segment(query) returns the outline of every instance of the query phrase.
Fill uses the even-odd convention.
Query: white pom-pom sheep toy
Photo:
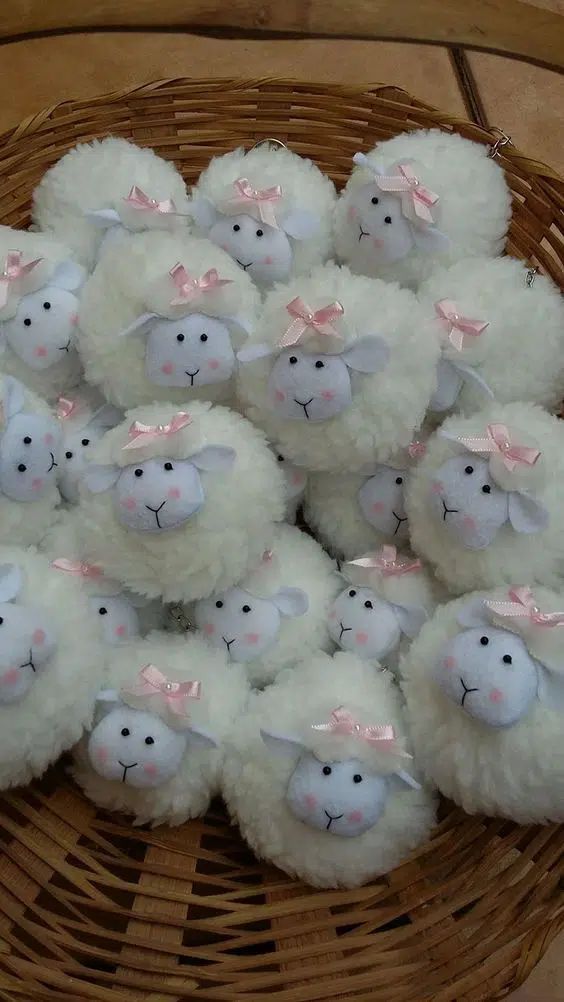
[[[291,524],[295,524],[298,511],[304,497],[307,481],[307,472],[288,461],[275,446],[271,446],[273,452],[281,469],[285,479],[286,508],[285,521]]]
[[[57,403],[57,416],[60,422],[62,435],[58,475],[58,484],[61,495],[67,503],[77,504],[79,499],[79,485],[94,445],[101,439],[105,432],[123,420],[123,412],[108,403],[92,388],[85,385],[67,397],[60,397]]]
[[[311,275],[269,292],[256,330],[238,356],[242,364],[239,371],[238,394],[248,416],[266,431],[289,460],[312,471],[358,471],[375,462],[384,462],[397,451],[408,446],[422,422],[435,385],[439,348],[438,339],[431,334],[432,324],[413,293],[394,284],[352,275],[348,269],[330,263],[315,270]]]
[[[402,661],[403,686],[407,700],[407,712],[418,763],[442,792],[469,811],[506,816],[522,824],[564,820],[564,750],[561,738],[564,721],[564,595],[541,587],[516,586],[464,596],[438,609]]]
[[[406,504],[413,547],[419,555],[429,561],[436,573],[454,594],[513,582],[526,569],[531,581],[555,586],[564,574],[564,519],[561,502],[564,479],[564,427],[558,419],[532,404],[515,403],[504,405],[494,405],[467,418],[452,415],[428,442],[426,454],[412,473],[407,489]]]
[[[200,639],[153,633],[147,638],[119,649],[110,658],[107,681],[112,688],[103,690],[99,694],[94,726],[75,751],[73,775],[88,797],[101,807],[133,815],[135,824],[145,823],[178,825],[205,812],[212,796],[218,793],[224,736],[244,709],[249,694],[243,666],[227,665],[224,653],[212,650]]]
[[[91,722],[97,691],[102,683],[104,670],[104,652],[90,615],[86,599],[68,578],[55,572],[45,557],[33,551],[9,546],[0,546],[0,789],[23,784],[38,776],[67,749],[74,745]]]
[[[558,288],[546,276],[536,275],[531,285],[531,274],[524,263],[508,257],[492,260],[484,258],[460,261],[447,269],[437,268],[419,289],[419,296],[430,315],[436,314],[436,329],[442,345],[442,355],[438,370],[438,385],[428,408],[440,416],[451,410],[468,414],[486,405],[490,396],[500,403],[524,400],[540,404],[550,409],[558,407],[564,395],[564,301]]]
[[[55,417],[45,403],[15,378],[0,373],[0,540],[25,545],[39,542],[56,519],[56,507],[60,500],[57,484],[57,469],[60,456],[61,432]]]
[[[191,211],[199,230],[227,252],[258,286],[266,286],[305,273],[328,258],[332,248],[332,216],[336,198],[334,185],[310,160],[301,157],[287,149],[273,149],[265,144],[249,151],[238,149],[212,160],[201,176],[193,192]]]
[[[397,553],[394,545],[384,545],[381,550],[366,554],[346,563],[340,571],[347,584],[331,607],[328,620],[331,637],[341,649],[352,652],[364,660],[375,661],[396,673],[398,656],[418,634],[434,609],[435,603],[431,582],[420,561]]]
[[[236,586],[219,592],[195,604],[190,617],[211,645],[227,651],[229,660],[245,664],[250,682],[257,687],[271,682],[282,669],[291,667],[317,650],[328,650],[332,647],[327,622],[329,607],[338,590],[339,583],[334,564],[315,540],[293,527],[282,525],[277,528],[271,550],[266,551],[258,567]]]
[[[405,727],[401,716],[400,695],[389,676],[351,654],[339,653],[332,659],[321,653],[291,672],[281,674],[273,686],[251,698],[247,712],[238,720],[229,739],[223,767],[223,794],[230,811],[253,850],[290,874],[318,887],[356,887],[395,867],[428,836],[435,820],[434,798],[416,782],[414,765],[405,748]]]
[[[172,404],[156,404],[129,412],[124,423],[108,432],[96,448],[81,485],[81,530],[90,560],[101,565],[107,575],[124,583],[129,588],[152,599],[161,595],[164,601],[192,601],[239,582],[271,546],[275,523],[284,515],[284,485],[282,473],[262,434],[237,413],[201,402],[192,402],[189,412],[175,410]]]
[[[69,249],[46,235],[15,230],[3,225],[0,230],[0,359],[3,371],[22,380],[33,390],[51,401],[80,382],[82,370],[76,348],[76,338],[79,315],[79,293],[86,276],[85,270],[69,259]]]
[[[178,230],[186,227],[189,203],[183,179],[173,164],[157,156],[152,149],[139,147],[121,138],[109,137],[99,141],[77,145],[47,171],[34,192],[33,219],[40,229],[65,242],[79,261],[89,270],[93,269],[101,252],[125,233],[157,229]]]
[[[339,559],[350,559],[357,554],[377,547],[386,542],[406,544],[409,537],[408,519],[405,508],[404,494],[413,463],[424,453],[424,442],[415,440],[409,447],[383,463],[370,464],[361,474],[313,473],[308,476],[304,501],[304,518],[328,551]]]
[[[245,341],[249,327],[253,325],[259,302],[259,294],[251,281],[224,252],[208,241],[181,234],[151,232],[134,236],[119,242],[104,255],[94,274],[85,286],[81,309],[80,349],[88,381],[99,386],[106,397],[118,406],[129,407],[160,400],[183,404],[192,399],[206,399],[227,404],[233,398],[236,351]]]
[[[401,134],[378,145],[366,155],[358,152],[353,159],[356,167],[338,201],[335,216],[335,245],[337,256],[355,272],[395,280],[413,287],[428,276],[437,260],[449,263],[471,256],[496,256],[502,252],[511,212],[511,197],[502,170],[488,154],[486,146],[438,130],[420,131]]]

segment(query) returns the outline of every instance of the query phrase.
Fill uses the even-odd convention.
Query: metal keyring
[[[255,143],[248,152],[251,152],[263,146],[267,146],[273,149],[288,149],[288,147],[281,141],[275,138],[266,138]]]
[[[539,270],[537,266],[532,266],[534,267],[529,268],[526,275],[526,286],[530,288],[534,285],[535,278]]]
[[[493,144],[489,146],[488,157],[493,158],[499,155],[500,148],[501,149],[512,142],[511,137],[506,134],[500,129],[493,127],[490,130],[491,133],[498,134],[499,138],[497,138]]]

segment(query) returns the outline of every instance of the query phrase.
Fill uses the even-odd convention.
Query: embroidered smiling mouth
[[[234,638],[228,642],[224,636],[222,636],[222,639],[226,645],[228,654],[230,650],[230,646],[234,643],[236,638]]]
[[[194,384],[194,377],[199,373],[200,369],[199,368],[193,373],[192,373],[187,370],[185,370],[185,374],[189,376],[191,381],[190,385],[193,386]]]
[[[247,263],[249,264],[244,264],[240,259],[236,259],[236,261],[243,269],[245,271],[254,263],[252,262]]]
[[[460,677],[460,681],[463,687],[464,691],[461,701],[461,706],[463,707],[468,694],[476,691],[480,691],[478,687],[473,688],[467,687],[462,677]]]
[[[329,829],[333,821],[341,819],[343,816],[343,814],[336,816],[331,816],[325,809],[324,812],[328,818],[328,822],[326,826],[326,830],[330,830]]]
[[[29,653],[29,657],[28,661],[23,664],[19,666],[20,668],[31,667],[33,672],[36,673],[36,668],[33,659],[33,655],[32,648],[30,648]]]
[[[159,514],[162,509],[166,503],[165,499],[157,509],[155,509],[148,505],[145,505],[146,508],[151,511],[155,514],[156,521],[159,528],[163,528],[159,519]]]
[[[458,513],[459,509],[449,509],[446,504],[443,498],[442,500],[443,508],[443,521],[446,521],[447,514],[454,513]]]
[[[397,521],[397,525],[394,531],[393,535],[396,535],[398,532],[402,523],[407,521],[407,516],[401,518],[393,509],[392,513]]]
[[[360,242],[364,236],[371,236],[368,232],[363,230],[362,226],[363,225],[359,223],[360,232],[358,240],[358,242]]]
[[[344,632],[349,632],[353,629],[351,628],[347,628],[343,626],[342,622],[341,620],[339,624],[341,629],[341,630],[339,638],[339,642],[341,640]]]
[[[69,338],[66,345],[59,348],[58,350],[60,351],[64,351],[68,353],[69,353],[71,341],[71,340],[70,336]]]
[[[305,416],[309,421],[310,417],[307,408],[312,402],[315,398],[313,397],[304,403],[294,398],[294,402],[295,402],[304,409]]]
[[[126,779],[127,771],[132,768],[136,767],[138,763],[133,763],[129,765],[125,765],[121,760],[118,760],[118,763],[124,770],[121,782],[125,783]]]
[[[51,459],[51,464],[47,472],[48,474],[53,468],[58,466],[58,464],[55,460],[54,455],[51,451],[50,453]]]

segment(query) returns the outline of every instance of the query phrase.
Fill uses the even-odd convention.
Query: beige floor
[[[183,76],[282,76],[323,81],[395,84],[456,116],[468,117],[468,92],[462,87],[447,49],[392,43],[304,41],[254,41],[205,39],[183,34],[98,34],[14,43],[0,48],[0,133],[43,108],[71,98],[83,98],[153,80]],[[488,124],[503,129],[525,153],[564,172],[564,76],[501,57],[475,53],[467,56],[476,96]],[[511,1002],[564,1002],[564,941],[556,941],[525,986],[513,994]]]

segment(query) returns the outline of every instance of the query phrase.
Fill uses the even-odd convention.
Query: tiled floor
[[[482,123],[502,128],[526,154],[564,172],[564,76],[517,61],[475,52],[460,56],[457,67],[447,49],[395,43],[368,43],[348,41],[253,41],[208,39],[182,34],[95,34],[18,42],[0,48],[0,92],[5,96],[0,105],[0,133],[43,108],[71,98],[83,98],[153,80],[183,76],[283,76],[322,81],[398,85],[455,116],[469,117],[473,112]],[[564,942],[559,938],[526,984],[512,996],[511,1002],[564,1002]]]

